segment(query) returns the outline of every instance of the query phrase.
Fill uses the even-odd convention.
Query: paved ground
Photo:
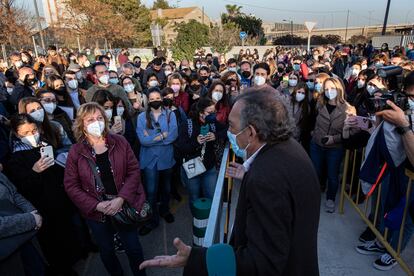
[[[325,213],[322,208],[321,214],[318,241],[320,275],[325,276],[340,276],[344,275],[367,276],[385,275],[400,276],[406,275],[399,266],[388,272],[381,272],[372,268],[372,263],[376,258],[373,256],[364,256],[357,253],[354,248],[358,244],[357,240],[360,233],[365,228],[363,223],[355,212],[350,206],[346,206],[344,215]],[[191,243],[192,236],[191,231],[192,222],[190,212],[187,203],[182,202],[179,205],[176,201],[173,205],[176,218],[176,222],[172,224],[166,224],[163,220],[159,227],[147,236],[141,238],[146,258],[150,258],[156,255],[169,254],[175,253],[172,243],[173,238],[177,236],[182,238],[186,242]],[[82,276],[108,276],[97,254],[92,254],[85,262],[78,264],[78,271],[80,271]],[[173,276],[182,274],[182,270],[178,269],[161,270],[159,269],[152,269],[147,271],[147,276]],[[411,267],[414,267],[414,242],[411,241],[403,255],[406,260],[411,260]],[[121,261],[126,272],[125,276],[132,276],[128,266],[127,257],[123,254],[118,254]]]

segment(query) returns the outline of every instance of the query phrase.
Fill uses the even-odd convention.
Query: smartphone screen
[[[201,126],[200,131],[200,135],[205,136],[208,134],[209,130],[209,125],[204,125],[206,126]]]

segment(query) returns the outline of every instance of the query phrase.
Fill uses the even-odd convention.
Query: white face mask
[[[357,76],[359,74],[360,70],[356,69],[353,69],[352,72],[352,76]]]
[[[16,68],[19,68],[23,66],[23,62],[21,61],[16,61],[18,62],[14,62],[16,63],[14,64]]]
[[[111,120],[112,116],[112,109],[107,109],[109,110],[105,110],[105,114],[108,120]]]
[[[299,102],[303,101],[305,97],[305,94],[300,93],[296,93],[296,101]]]
[[[126,84],[124,87],[125,91],[128,93],[133,92],[135,87],[133,84]]]
[[[295,79],[290,79],[289,78],[288,83],[290,87],[295,87],[296,86],[298,81]]]
[[[122,116],[124,114],[125,108],[123,107],[117,107],[117,116]]]
[[[372,95],[376,92],[377,88],[376,87],[369,84],[368,84],[366,88],[368,93],[371,95]]]
[[[27,136],[20,138],[21,141],[26,144],[33,147],[37,147],[39,143],[40,137],[39,133],[36,133],[36,134],[28,136]]]
[[[413,111],[414,111],[414,99],[413,101],[410,97],[408,100],[409,109]]]
[[[223,93],[218,91],[214,91],[212,94],[212,99],[216,101],[217,102],[221,100],[223,96]]]
[[[47,114],[53,114],[53,112],[54,112],[56,108],[56,104],[54,103],[44,103],[43,106]]]
[[[172,71],[168,71],[170,70],[164,72],[166,76],[170,76],[168,75],[172,74]]]
[[[255,76],[254,79],[254,83],[256,86],[260,86],[266,83],[266,79],[264,77],[260,76]]]
[[[69,88],[73,90],[77,89],[78,87],[78,81],[74,79],[71,80],[67,83]]]
[[[360,88],[364,87],[365,83],[366,82],[362,80],[358,80],[357,83],[357,87]]]
[[[330,100],[332,100],[336,98],[337,96],[337,90],[335,89],[330,89],[327,91],[325,91],[325,96]]]
[[[362,64],[361,67],[362,70],[364,70],[368,68],[367,64]]]
[[[78,80],[82,79],[82,73],[83,72],[79,71],[75,73],[76,77]]]
[[[99,77],[98,81],[99,79],[99,82],[105,85],[107,85],[109,82],[109,75],[105,75],[107,74],[103,75],[100,77]]]
[[[37,110],[29,114],[35,121],[39,122],[43,122],[44,118],[44,110],[42,109],[38,109],[40,110]]]
[[[154,80],[153,80],[149,82],[149,85],[150,87],[154,87],[158,86],[158,81]]]
[[[235,67],[230,67],[229,69],[228,67],[228,71],[235,72],[237,72],[237,68]]]
[[[88,59],[85,63],[84,61],[84,66],[87,67],[91,66],[90,65],[90,63]]]
[[[87,126],[87,130],[86,128],[88,134],[97,137],[101,137],[105,127],[105,123],[102,121],[95,121]]]
[[[6,89],[8,94],[11,95],[13,91],[13,88],[11,87],[7,87],[7,89]]]

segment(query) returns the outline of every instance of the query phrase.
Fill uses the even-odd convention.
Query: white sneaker
[[[335,211],[335,202],[332,200],[327,200],[325,203],[325,211],[329,213],[334,213]]]

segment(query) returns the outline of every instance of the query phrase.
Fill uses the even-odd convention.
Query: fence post
[[[344,162],[344,167],[342,179],[341,192],[340,196],[339,209],[339,213],[342,214],[344,213],[344,204],[345,190],[347,178],[347,174],[349,165],[349,162],[350,150],[346,150]]]
[[[37,58],[38,58],[38,54],[37,47],[34,36],[32,36],[32,39],[35,53],[36,57]]]

